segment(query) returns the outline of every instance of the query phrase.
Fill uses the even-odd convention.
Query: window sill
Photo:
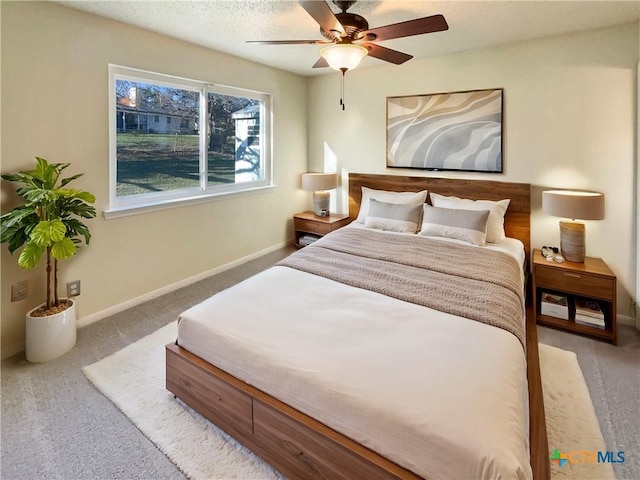
[[[152,212],[174,208],[192,205],[230,198],[263,193],[275,190],[276,185],[267,185],[252,188],[248,188],[240,191],[224,192],[208,193],[189,197],[156,201],[152,203],[138,203],[134,205],[129,205],[115,206],[103,211],[103,215],[106,220],[117,218]]]

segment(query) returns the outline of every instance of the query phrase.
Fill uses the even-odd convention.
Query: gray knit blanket
[[[415,235],[393,235],[369,229],[343,228],[328,235],[289,256],[278,264],[413,303],[501,328],[515,335],[525,349],[525,302],[521,277],[521,267],[513,257],[505,253],[484,248],[453,243]]]

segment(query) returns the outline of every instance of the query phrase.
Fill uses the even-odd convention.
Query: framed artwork
[[[387,97],[387,167],[503,173],[503,137],[502,133],[503,107],[503,89],[480,90],[410,96]]]

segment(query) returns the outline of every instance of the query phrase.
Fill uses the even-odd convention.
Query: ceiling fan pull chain
[[[343,112],[345,110],[344,95],[344,82],[345,74],[347,70],[346,68],[341,68],[343,69],[340,69],[342,73],[341,80],[341,93],[340,104],[342,108]]]

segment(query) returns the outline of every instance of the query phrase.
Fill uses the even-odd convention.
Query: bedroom
[[[2,2],[2,173],[23,168],[36,154],[54,161],[71,161],[76,172],[86,172],[82,187],[97,194],[99,212],[108,208],[107,63],[111,63],[234,85],[240,77],[243,87],[272,93],[277,117],[274,121],[274,183],[279,187],[271,192],[110,220],[99,217],[91,225],[94,236],[91,247],[69,263],[63,281],[82,279],[83,289],[79,302],[80,324],[88,324],[136,303],[210,274],[225,266],[283,245],[293,237],[291,214],[309,208],[309,194],[299,189],[299,174],[323,169],[332,152],[340,171],[384,173],[384,100],[386,96],[497,87],[506,89],[505,172],[499,180],[528,182],[535,186],[532,197],[532,246],[558,243],[557,220],[540,212],[540,191],[546,187],[575,187],[603,191],[607,196],[605,220],[588,224],[588,253],[605,259],[618,276],[618,308],[621,322],[632,323],[631,300],[636,297],[636,169],[638,20],[611,27],[424,59],[416,59],[399,69],[385,65],[353,70],[346,78],[347,110],[338,111],[338,76],[303,77],[50,3]],[[24,310],[42,296],[38,271],[21,271],[3,248],[2,257],[2,357],[20,352],[24,347]],[[31,291],[27,302],[10,303],[7,286],[15,280],[29,280]],[[335,194],[337,211],[346,211],[345,196]],[[254,235],[256,223],[263,229],[259,236]],[[340,118],[339,126],[326,118]]]

